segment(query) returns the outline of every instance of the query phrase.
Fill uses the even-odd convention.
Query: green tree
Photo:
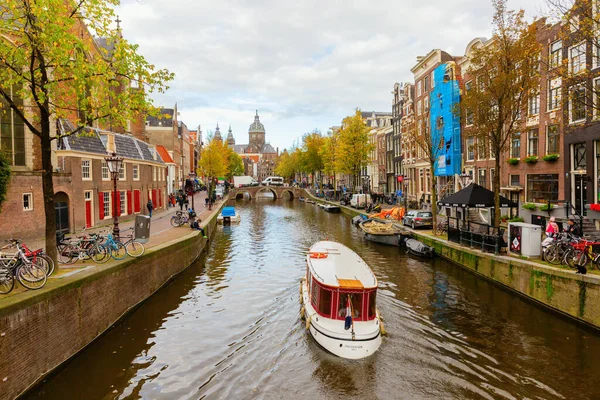
[[[231,180],[233,176],[243,176],[245,172],[244,165],[242,157],[235,152],[232,148],[227,147],[228,151],[228,178]]]
[[[341,130],[339,132],[339,139],[336,151],[335,162],[336,169],[342,173],[351,174],[353,177],[353,186],[357,187],[361,169],[370,161],[370,154],[374,149],[374,145],[370,143],[369,136],[370,129],[363,120],[359,109],[357,109],[354,115],[346,117],[343,121]]]
[[[313,178],[312,184],[314,185],[317,174],[320,176],[324,166],[323,159],[321,153],[321,149],[324,144],[324,138],[319,131],[316,130],[312,132],[305,134],[302,139],[302,147],[300,155],[300,160],[302,168],[305,172],[312,174]],[[322,184],[322,179],[320,183]]]
[[[329,131],[327,135],[324,138],[324,142],[320,150],[320,154],[323,161],[323,170],[325,174],[332,175],[334,178],[334,183],[333,181],[334,188],[337,188],[336,183],[336,174],[337,170],[336,165],[336,150],[339,139],[339,132]]]
[[[6,200],[11,174],[10,164],[8,158],[4,152],[0,151],[0,212],[3,202]]]
[[[537,42],[535,28],[525,20],[523,9],[517,12],[506,9],[506,0],[492,0],[495,10],[493,21],[493,35],[490,43],[475,49],[470,60],[471,65],[466,72],[475,77],[474,84],[463,92],[460,107],[462,117],[472,121],[472,126],[465,130],[465,135],[475,136],[489,143],[491,156],[495,160],[494,191],[494,225],[499,226],[501,214],[499,204],[500,179],[502,175],[501,158],[507,150],[510,139],[515,133],[520,132],[521,112],[526,109],[528,98],[539,95],[539,62],[540,46]]]
[[[56,225],[55,221],[52,155],[52,141],[60,138],[60,133],[53,133],[52,124],[55,119],[69,117],[77,126],[71,134],[80,132],[84,126],[96,121],[102,126],[126,126],[126,122],[138,116],[150,108],[151,102],[147,95],[155,91],[162,92],[166,89],[165,82],[173,79],[173,75],[165,70],[157,69],[137,53],[138,46],[131,44],[121,37],[120,30],[110,27],[116,17],[113,8],[119,4],[119,0],[95,0],[77,1],[55,0],[3,0],[0,4],[0,82],[0,99],[11,108],[33,134],[41,140],[42,185],[45,219],[46,250],[52,258],[56,260]],[[88,31],[88,26],[96,36],[105,38],[115,47],[112,52],[100,51]],[[26,110],[22,104],[30,105]]]
[[[212,195],[214,180],[219,177],[224,177],[228,175],[229,157],[228,146],[219,140],[215,140],[211,137],[207,146],[203,149],[201,157],[199,161],[199,166],[196,175],[204,177],[207,185],[207,191],[209,198]],[[212,205],[209,201],[209,210]]]

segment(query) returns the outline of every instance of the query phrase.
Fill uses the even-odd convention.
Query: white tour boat
[[[301,302],[303,306],[301,312],[306,321],[306,327],[317,342],[325,349],[337,356],[350,359],[360,359],[373,354],[379,347],[382,341],[381,336],[385,333],[379,312],[376,306],[377,280],[369,266],[353,251],[340,243],[329,241],[321,241],[311,247],[307,256],[307,271],[301,282]]]

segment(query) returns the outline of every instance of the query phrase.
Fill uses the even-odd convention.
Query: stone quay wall
[[[62,279],[54,279],[41,290],[24,292],[0,304],[0,399],[12,399],[19,396],[91,343],[131,311],[195,261],[206,247],[208,242],[196,231],[177,239],[146,250],[145,254],[139,259],[128,258],[120,262],[87,270]],[[217,210],[206,223],[209,235],[215,231]]]

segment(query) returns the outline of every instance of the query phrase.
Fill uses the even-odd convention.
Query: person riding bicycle
[[[190,226],[192,230],[199,230],[203,236],[203,238],[207,238],[207,237],[204,230],[200,225],[199,222],[202,222],[193,217],[192,217],[190,222]]]
[[[581,229],[576,223],[573,219],[569,219],[567,223],[568,225],[566,232],[574,236],[580,237],[582,236]]]

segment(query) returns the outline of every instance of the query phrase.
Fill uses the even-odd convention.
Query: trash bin
[[[150,235],[151,219],[149,216],[143,215],[137,215],[135,221],[135,225],[134,234],[136,242],[144,243],[148,243]]]
[[[542,228],[538,225],[518,222],[512,223],[512,222],[508,224],[509,234],[509,251],[521,255],[529,257],[539,257],[541,253],[541,242]]]

